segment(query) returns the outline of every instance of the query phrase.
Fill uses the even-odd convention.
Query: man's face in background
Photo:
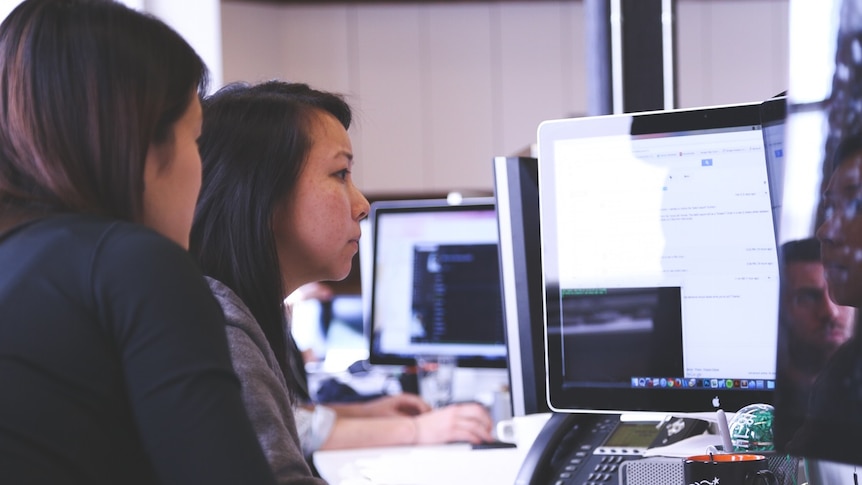
[[[785,269],[785,288],[783,298],[785,317],[789,327],[792,344],[795,352],[802,351],[810,353],[816,360],[825,360],[852,335],[855,309],[851,307],[837,305],[830,299],[823,266],[820,262],[789,262]]]

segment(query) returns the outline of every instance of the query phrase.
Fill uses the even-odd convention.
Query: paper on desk
[[[673,444],[661,447],[650,448],[644,453],[644,457],[656,456],[684,458],[690,456],[708,453],[708,448],[712,446],[720,449],[722,445],[722,437],[718,434],[703,433],[705,434],[693,436]],[[694,418],[717,424],[718,418],[716,412],[696,412],[692,413],[676,413],[672,415],[675,417]],[[725,413],[728,420],[732,419],[735,413]]]
[[[513,483],[521,464],[522,457],[516,449],[503,449],[473,450],[468,447],[456,448],[442,446],[440,447],[419,447],[409,450],[401,450],[372,457],[358,459],[339,470],[339,479],[332,485],[438,485],[443,484],[452,485],[486,483]]]
[[[689,456],[706,454],[709,447],[720,447],[722,443],[721,437],[716,434],[706,434],[696,435],[666,446],[652,448],[645,450],[644,457],[660,456],[664,457],[685,458]]]

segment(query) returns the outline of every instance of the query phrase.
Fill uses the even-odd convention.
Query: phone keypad
[[[592,442],[582,443],[569,450],[564,462],[557,469],[555,474],[550,482],[553,485],[605,485],[618,482],[620,464],[627,460],[641,458],[637,450],[599,448],[608,432],[618,423],[618,417],[608,417],[596,420],[588,434],[593,436]],[[561,443],[561,449],[565,449],[567,443]]]

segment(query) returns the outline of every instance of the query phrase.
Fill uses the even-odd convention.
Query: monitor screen
[[[372,203],[370,216],[373,236],[370,323],[370,364],[410,365],[418,355],[455,355],[460,367],[506,367],[506,355],[500,289],[497,221],[493,198],[469,198],[452,205],[445,200],[385,201]]]
[[[733,411],[752,403],[772,403],[774,395],[779,273],[769,180],[761,128],[759,102],[719,107],[547,121],[539,126],[539,185],[546,316],[546,341],[549,405],[555,411],[706,411],[720,407]]]
[[[538,160],[530,157],[496,157],[493,161],[496,203],[500,238],[500,265],[511,399],[513,416],[549,412],[546,396],[544,356],[544,320],[539,215],[538,174]]]

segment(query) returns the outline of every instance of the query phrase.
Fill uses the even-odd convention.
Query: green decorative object
[[[740,409],[733,417],[728,424],[730,436],[734,451],[739,452],[766,451],[774,450],[773,431],[773,424],[774,410],[773,406],[766,404],[751,404]]]

